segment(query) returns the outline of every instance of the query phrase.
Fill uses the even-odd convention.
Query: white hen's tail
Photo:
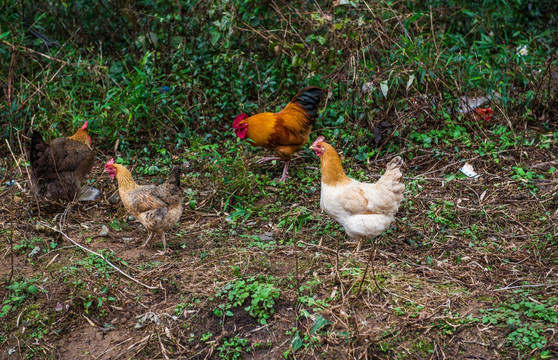
[[[400,180],[402,178],[401,167],[403,165],[403,161],[401,157],[397,156],[390,161],[386,167],[386,171],[377,183],[382,184],[386,186],[395,193],[403,193],[404,188],[404,184],[401,183]]]

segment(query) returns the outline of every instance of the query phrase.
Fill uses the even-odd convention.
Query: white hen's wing
[[[325,198],[326,202],[332,203],[339,207],[348,215],[358,215],[383,214],[393,208],[394,203],[398,203],[398,198],[391,189],[382,184],[375,184],[361,183],[351,178],[351,182],[347,184],[326,189],[328,193]]]
[[[350,182],[345,184],[334,186],[322,184],[321,197],[321,206],[323,210],[336,220],[343,224],[346,218],[356,214],[362,214],[368,211],[368,201],[365,195],[365,191],[360,187],[360,183],[354,180],[350,179]]]

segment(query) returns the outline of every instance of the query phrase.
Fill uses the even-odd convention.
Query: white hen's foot
[[[359,252],[361,248],[362,242],[362,240],[359,240],[355,250],[354,252]]]

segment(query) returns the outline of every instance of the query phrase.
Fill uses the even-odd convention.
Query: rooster
[[[176,167],[172,170],[168,179],[165,183],[157,186],[153,185],[139,185],[134,181],[130,172],[127,168],[122,165],[114,163],[114,159],[110,159],[105,165],[105,169],[111,178],[116,177],[120,197],[127,211],[132,214],[135,218],[145,226],[149,233],[148,238],[142,246],[145,247],[151,239],[154,233],[160,234],[163,244],[163,253],[167,251],[165,231],[173,227],[179,220],[183,210],[182,203],[182,192],[180,186],[180,168]]]
[[[31,172],[30,173],[32,190],[37,197],[51,201],[72,201],[81,189],[81,185],[86,175],[91,169],[94,163],[94,154],[92,150],[92,140],[87,131],[87,121],[83,126],[72,136],[64,138],[57,138],[49,144],[45,142],[39,132],[33,131],[31,140],[30,155]]]
[[[338,154],[334,148],[326,142],[324,137],[320,136],[310,147],[321,159],[321,197],[320,206],[325,212],[341,224],[349,237],[359,241],[359,247],[362,240],[379,235],[393,222],[403,196],[404,185],[400,181],[402,175],[400,168],[403,163],[401,157],[396,157],[390,161],[383,176],[374,184],[359,182],[346,176]]]
[[[232,126],[237,137],[242,139],[249,138],[257,147],[262,147],[275,152],[278,157],[264,157],[257,161],[258,164],[273,160],[280,160],[285,162],[282,176],[279,181],[284,181],[287,177],[287,171],[293,154],[303,147],[307,141],[316,117],[323,90],[317,87],[310,86],[301,90],[282,111],[275,113],[266,112],[257,114],[250,117],[242,113],[235,118]]]

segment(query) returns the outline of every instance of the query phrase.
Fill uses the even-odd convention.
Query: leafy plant
[[[219,359],[231,359],[233,360],[241,358],[242,352],[244,352],[246,347],[248,343],[248,340],[237,336],[232,338],[224,338],[222,345],[217,348],[219,352]]]
[[[219,308],[214,310],[215,315],[220,316],[234,316],[232,309],[245,305],[245,310],[262,324],[266,324],[267,321],[274,312],[275,301],[280,297],[280,290],[269,282],[275,279],[271,277],[266,279],[261,277],[252,277],[245,279],[239,279],[229,282],[217,293],[217,297],[228,301],[224,304],[220,305]]]
[[[24,303],[26,299],[35,295],[40,291],[38,287],[34,284],[39,280],[37,279],[29,279],[25,278],[19,281],[15,281],[11,284],[6,287],[9,291],[8,297],[3,301],[2,306],[0,310],[0,318],[6,316],[11,310],[15,310]]]
[[[483,309],[479,310],[482,315],[481,322],[486,324],[504,327],[513,330],[507,335],[508,343],[520,350],[529,350],[542,349],[547,343],[545,331],[548,326],[556,326],[558,323],[558,312],[553,308],[558,302],[557,297],[551,297],[534,302],[523,296],[519,296],[513,300],[509,300],[501,304],[497,308]],[[519,292],[519,294],[524,294],[524,292]]]

